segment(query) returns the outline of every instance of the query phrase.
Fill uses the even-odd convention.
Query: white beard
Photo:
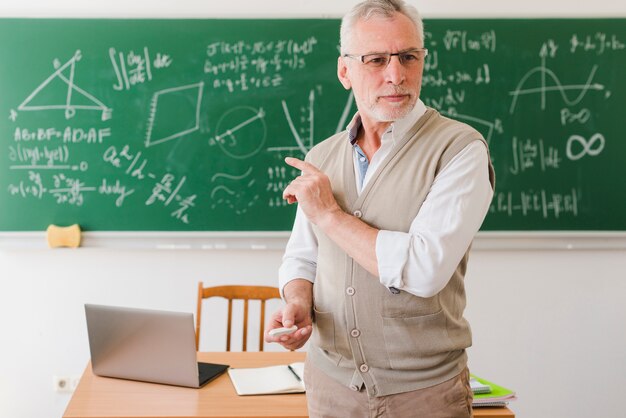
[[[380,103],[382,99],[378,99],[368,107],[368,112],[377,122],[393,122],[403,118],[411,112],[417,102],[415,92],[400,86],[393,86],[395,87],[390,87],[378,93],[380,96],[391,95],[410,94],[410,101],[408,102],[393,104],[395,103],[387,103],[386,108]]]
[[[414,103],[407,103],[400,106],[389,109],[382,109],[377,103],[370,107],[370,113],[377,121],[382,122],[393,122],[403,118],[409,114],[413,109],[415,105],[415,101]]]

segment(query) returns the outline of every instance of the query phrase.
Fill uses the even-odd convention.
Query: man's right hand
[[[283,290],[285,298],[287,303],[284,307],[273,313],[267,326],[264,336],[265,341],[269,343],[275,342],[290,350],[295,350],[303,346],[309,338],[312,332],[312,304],[313,286],[311,282],[303,279],[294,279],[288,283]],[[298,329],[293,333],[274,337],[269,335],[270,330],[283,327],[288,328],[295,324]]]
[[[284,307],[273,313],[271,317],[265,332],[265,341],[269,343],[274,342],[278,343],[287,349],[291,350],[295,350],[302,347],[310,337],[312,330],[311,308],[297,303],[287,303]],[[290,334],[274,337],[269,335],[270,330],[283,327],[290,327],[295,324],[298,328],[296,331]]]

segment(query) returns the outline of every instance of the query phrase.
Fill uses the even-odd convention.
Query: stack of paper
[[[470,379],[470,385],[474,394],[473,407],[500,406],[506,406],[508,402],[516,399],[515,392],[511,390],[498,385],[471,374]]]

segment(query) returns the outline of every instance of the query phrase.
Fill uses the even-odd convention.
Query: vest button
[[[360,389],[355,385],[350,385],[349,388],[353,391],[357,391]]]
[[[361,366],[360,364],[359,370],[363,373],[367,373],[369,370],[369,366],[366,364],[362,364]]]
[[[355,294],[356,291],[355,290],[353,287],[349,287],[346,289],[346,293],[351,296]]]
[[[360,334],[360,330],[356,329],[352,329],[354,330],[351,330],[350,335],[355,338],[359,337],[361,333]]]
[[[353,212],[353,215],[358,218],[361,218],[362,216],[362,212],[359,210],[357,210]]]

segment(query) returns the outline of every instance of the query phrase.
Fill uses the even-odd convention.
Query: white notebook
[[[288,365],[283,365],[254,368],[229,368],[228,373],[238,395],[259,395],[274,394],[301,393],[305,392],[305,387],[303,379],[304,362],[296,362]]]
[[[475,377],[471,376],[469,380],[472,392],[475,394],[484,394],[491,393],[491,387],[488,385],[478,381]]]

